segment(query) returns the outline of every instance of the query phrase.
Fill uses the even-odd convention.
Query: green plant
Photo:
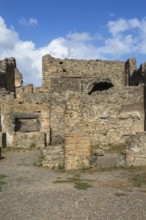
[[[34,166],[36,166],[41,167],[42,165],[42,163],[45,157],[44,153],[41,151],[40,150],[40,155],[38,159],[37,160],[33,162]]]
[[[8,146],[3,148],[2,149],[2,153],[5,153],[13,150],[13,147]]]
[[[30,143],[30,149],[34,149],[36,147],[36,143],[35,142],[31,142],[33,143]]]
[[[145,172],[140,174],[135,174],[132,178],[132,182],[133,186],[138,187],[142,187],[140,186],[146,185],[146,173]]]
[[[57,170],[60,171],[64,171],[64,164],[58,164]]]
[[[87,182],[77,181],[74,183],[74,188],[78,189],[79,190],[84,190],[90,188],[92,185]]]
[[[5,174],[0,174],[0,192],[2,190],[2,186],[5,184],[7,183],[3,180],[7,177]]]
[[[64,164],[56,164],[58,165],[54,165],[52,168],[52,170],[56,171],[57,172],[64,172],[65,171],[64,166]]]
[[[85,180],[80,179],[79,175],[78,177],[73,176],[75,177],[70,177],[66,179],[58,179],[52,182],[55,184],[62,183],[60,184],[67,183],[73,183],[74,184],[74,188],[81,190],[84,190],[91,187],[92,185],[87,182],[85,182]]]
[[[70,183],[72,182],[68,179],[58,179],[52,182],[55,184],[62,183]]]
[[[54,183],[75,183],[77,181],[83,181],[79,178],[75,177],[70,177],[66,179],[58,179],[53,182]]]

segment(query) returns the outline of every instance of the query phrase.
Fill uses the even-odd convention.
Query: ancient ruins
[[[132,166],[146,165],[146,125],[145,121],[146,97],[146,63],[141,64],[140,68],[136,69],[136,58],[130,58],[125,62],[115,61],[62,59],[56,59],[49,55],[45,55],[42,59],[42,74],[43,82],[42,87],[35,88],[32,84],[23,87],[23,80],[22,75],[18,69],[14,58],[0,60],[0,85],[1,131],[0,133],[1,147],[10,147],[24,149],[41,149],[43,153],[42,165],[50,168],[63,167],[67,170],[71,170],[102,166],[116,166],[125,165]]]

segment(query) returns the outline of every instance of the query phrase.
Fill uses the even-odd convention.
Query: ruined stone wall
[[[64,59],[66,60],[56,59],[54,58],[49,55],[47,55],[43,57],[43,68],[42,66],[43,74],[43,89],[45,90],[49,90],[55,92],[62,92],[68,90],[76,91],[80,92],[82,91],[82,87],[84,87],[84,84],[89,84],[86,86],[90,86],[93,82],[97,82],[101,80],[105,81],[109,80],[115,87],[118,87],[124,84],[125,78],[125,62],[113,61],[90,60],[86,61],[87,60],[72,60]]]
[[[17,86],[18,87],[22,85],[22,75],[17,68],[16,64],[16,60],[13,58],[7,58],[3,60],[0,60],[0,88],[5,88],[6,90],[11,92],[15,92]]]
[[[142,76],[145,69],[143,64],[138,70],[136,67],[136,60],[132,58],[125,62],[113,61],[89,60],[67,60],[55,59],[49,55],[43,57],[43,87],[34,88],[32,84],[25,86],[22,85],[22,75],[16,67],[15,59],[6,59],[0,62],[0,76],[2,80],[0,95],[2,102],[1,114],[2,132],[6,133],[7,145],[26,149],[35,147],[42,148],[46,148],[46,156],[44,164],[46,166],[52,167],[58,164],[65,167],[66,170],[87,168],[90,167],[90,162],[93,146],[99,147],[100,153],[114,145],[126,144],[128,138],[140,132],[144,132],[144,118],[143,83]]]
[[[50,142],[50,111],[49,104],[41,103],[42,104],[36,103],[31,103],[31,104],[27,102],[27,103],[25,102],[21,104],[19,104],[17,100],[15,101],[14,102],[14,112],[21,113],[19,112],[26,113],[26,120],[27,118],[27,113],[31,113],[40,115],[39,116],[38,120],[40,125],[36,125],[38,131],[40,127],[40,131],[45,132],[45,143],[47,146]],[[28,117],[28,123],[32,131],[34,130],[34,126],[32,130],[32,126],[31,122],[32,122]]]
[[[5,86],[4,87],[5,89],[9,91],[14,92],[15,88],[15,73],[16,63],[14,58],[8,58],[10,59],[6,59],[2,61],[1,62],[1,72],[2,70],[3,74],[1,74],[2,79],[0,80],[3,81],[3,85],[1,87]]]
[[[91,140],[93,145],[99,145],[105,147],[110,145],[124,143],[128,135],[132,134],[136,134],[136,132],[140,132],[144,131],[144,115],[143,92],[143,87],[132,87],[126,88],[125,86],[125,90],[115,90],[115,88],[110,89],[106,91],[99,92],[94,96],[82,96],[82,103],[81,107],[83,120],[87,123],[89,127]]]
[[[13,146],[14,148],[29,149],[44,149],[45,147],[45,133],[43,132],[25,132],[27,133],[19,132],[15,132],[13,135]]]
[[[146,164],[146,132],[139,132],[135,135],[130,135],[127,140],[127,144],[126,149],[123,153],[126,157],[126,162],[128,166],[145,166]]]
[[[98,92],[93,96],[88,96],[84,94],[69,92],[68,93],[66,101],[65,122],[65,167],[67,170],[88,167],[90,163],[91,150],[93,147],[105,150],[109,150],[111,146],[119,147],[122,143],[126,147],[127,138],[131,135],[136,135],[137,132],[144,132],[144,116],[143,93],[143,87],[125,87],[125,90],[120,89],[117,91],[114,87],[106,91]]]
[[[44,139],[41,146],[43,145],[44,147],[50,143],[50,113],[49,104],[42,101],[47,97],[43,94],[42,94],[35,99],[36,95],[32,96],[34,94],[28,94],[24,93],[24,95],[19,98],[15,98],[13,93],[6,95],[3,99],[1,112],[2,132],[6,132],[7,140],[7,144],[8,146],[12,146],[16,145],[23,146],[25,141],[25,135],[22,135],[26,133],[28,134],[26,135],[31,137],[30,138],[27,142],[26,146],[24,147],[28,146],[28,142],[32,142],[32,138],[34,137],[34,143],[38,132],[38,137],[39,137],[41,133],[39,132],[43,132],[43,136],[42,134],[40,139],[42,142],[42,137],[44,137]],[[16,140],[18,137],[18,143],[16,144]]]
[[[143,87],[135,87],[125,87],[118,90],[113,87],[108,90],[95,92],[93,95],[80,94],[80,106],[81,116],[89,127],[90,131],[90,136],[92,145],[100,145],[104,146],[115,143],[116,144],[120,143],[124,143],[127,135],[132,134],[138,132],[142,132],[144,129],[144,115],[143,92]],[[52,100],[50,103],[50,119],[51,139],[50,143],[54,145],[55,144],[61,144],[64,140],[66,126],[64,121],[66,109],[68,105],[69,100],[64,98],[60,94],[52,95]],[[73,118],[72,122],[69,122],[70,126],[72,123],[72,128],[74,127],[74,123],[78,120],[78,114],[77,117]],[[65,94],[68,95],[69,91]]]
[[[129,87],[131,81],[137,77],[132,75],[135,72],[141,75],[142,69],[138,71],[136,67],[136,58],[129,58],[126,62],[93,60],[86,61],[84,60],[69,60],[67,59],[63,60],[54,58],[49,55],[43,56],[43,89],[48,90],[51,94],[51,102],[50,107],[51,111],[50,115],[51,125],[51,144],[60,144],[64,137],[65,134],[64,129],[64,112],[68,104],[66,98],[68,91],[78,92],[81,96],[81,102],[82,118],[88,123],[90,130],[90,136],[92,141],[92,145],[97,144],[106,145],[116,143],[124,142],[126,135],[139,131],[143,131],[143,120],[144,116],[143,109],[143,87]],[[135,102],[135,110],[125,110],[128,112],[122,113],[123,105],[125,105],[127,109],[134,104]]]
[[[72,113],[70,120],[68,123],[69,127],[65,127],[68,132],[72,130],[78,120],[87,126],[88,124],[90,134],[90,138],[92,142],[92,145],[96,145],[107,146],[111,144],[116,144],[125,142],[127,136],[131,134],[136,134],[136,132],[140,132],[144,131],[144,115],[143,92],[143,87],[134,87],[126,88],[126,86],[124,91],[119,89],[118,91],[113,88],[109,90],[96,93],[94,96],[89,96],[83,95],[78,97],[78,102],[81,102],[78,105],[78,110],[80,113],[80,118],[77,112]],[[70,100],[67,100],[67,103],[70,102]]]
[[[136,59],[134,58],[129,58],[125,63],[125,73],[126,71],[125,78],[125,85],[130,85],[131,83],[131,78],[135,70],[137,69],[136,64]]]
[[[65,98],[58,94],[54,94],[53,96],[52,94],[52,98],[50,102],[50,133],[51,131],[50,138],[51,138],[50,142],[52,145],[59,144],[63,143],[64,141],[64,125],[65,107]]]
[[[6,141],[7,146],[8,146],[12,145],[13,141],[13,129],[14,131],[12,120],[12,116],[14,100],[14,94],[12,93],[10,94],[6,94],[3,98],[1,105],[1,120],[2,132],[5,133],[6,133],[6,137],[7,141]]]

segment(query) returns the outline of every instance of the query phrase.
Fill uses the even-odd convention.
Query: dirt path
[[[76,220],[114,220],[112,219],[121,220],[146,220],[146,188],[142,188],[132,187],[127,180],[128,177],[125,171],[98,172],[75,174],[60,173],[50,170],[33,166],[38,157],[38,152],[32,151],[27,152],[9,152],[4,155],[6,159],[0,160],[0,174],[4,174],[8,177],[4,180],[7,182],[2,188],[0,192],[0,220]],[[93,186],[85,190],[81,190],[75,189],[72,181],[66,182],[64,180],[68,180],[76,177],[80,178],[89,183]],[[54,181],[61,182],[65,183],[61,183],[55,184]]]

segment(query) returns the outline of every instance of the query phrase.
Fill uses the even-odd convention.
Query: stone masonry
[[[137,70],[135,58],[131,58],[124,62],[116,61],[56,59],[49,55],[45,55],[42,60],[42,74],[43,82],[42,87],[34,88],[32,84],[23,86],[23,80],[22,75],[17,68],[15,59],[11,58],[0,61],[0,89],[1,133],[0,137],[1,141],[1,147],[9,146],[15,148],[30,149],[37,148],[42,149],[44,159],[41,164],[50,168],[64,167],[67,170],[81,169],[99,166],[105,162],[105,166],[125,164],[128,165],[145,165],[146,150],[144,146],[145,135],[144,126],[145,119],[144,98],[144,74],[146,74],[145,62]],[[132,143],[136,145],[140,148],[141,156],[133,150]],[[121,155],[124,155],[124,162],[120,162]],[[131,162],[133,155],[133,151],[136,162]]]

